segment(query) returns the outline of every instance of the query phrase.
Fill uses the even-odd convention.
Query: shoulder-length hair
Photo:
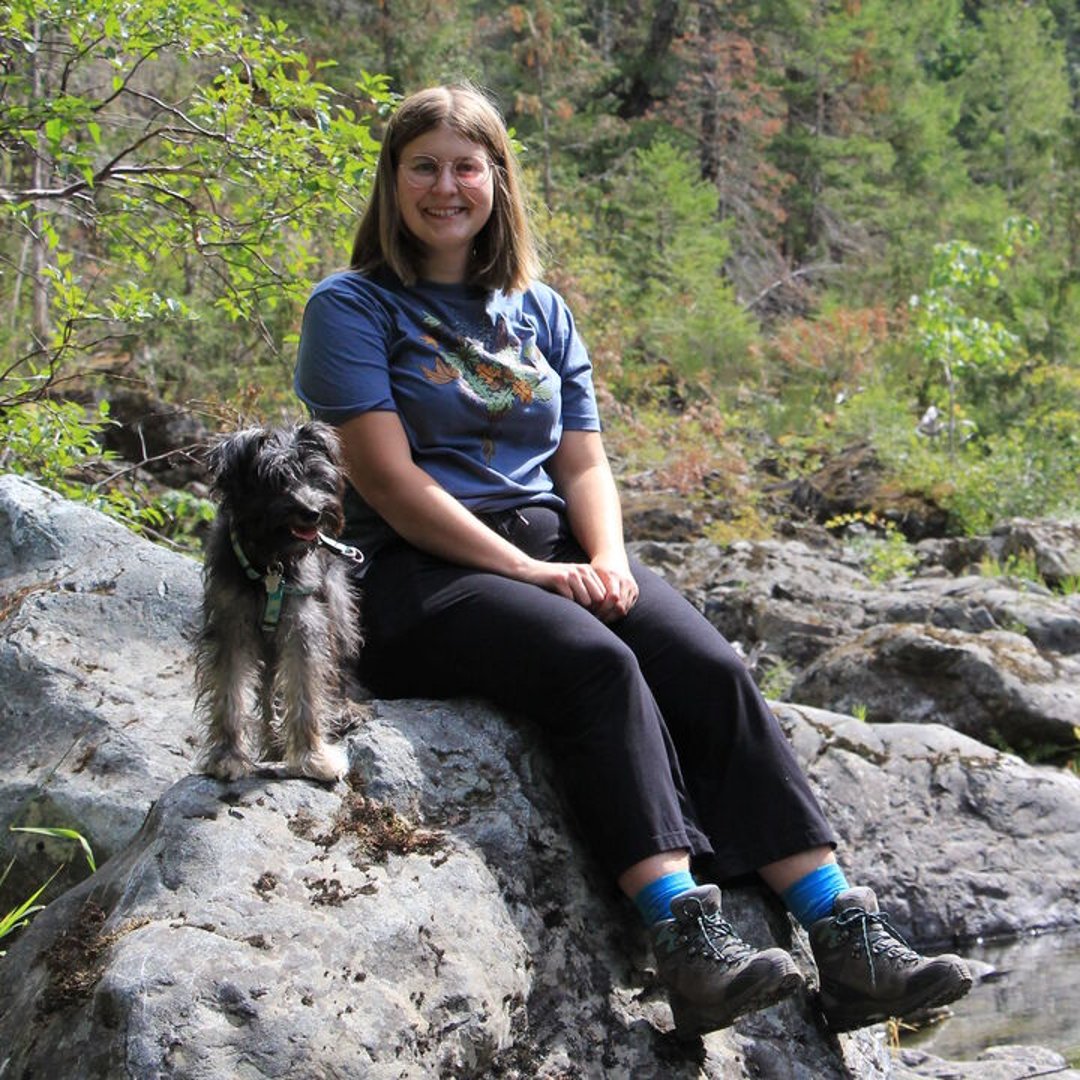
[[[387,266],[408,286],[415,284],[424,255],[423,245],[405,228],[397,198],[396,174],[402,149],[415,138],[441,125],[484,148],[492,161],[493,207],[488,222],[475,238],[468,269],[468,283],[485,288],[509,292],[523,290],[539,274],[540,264],[525,206],[519,172],[504,123],[495,105],[477,88],[465,84],[429,88],[407,96],[392,117],[385,132],[371,195],[355,236],[350,265],[352,269],[367,273]]]

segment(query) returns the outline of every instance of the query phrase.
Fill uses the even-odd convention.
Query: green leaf
[[[96,862],[91,848],[88,842],[82,834],[72,829],[60,827],[22,827],[10,826],[10,832],[21,832],[37,834],[55,838],[75,840],[80,844],[84,851],[88,863],[92,872],[96,872]]]
[[[49,141],[54,144],[58,144],[69,129],[69,124],[64,120],[58,118],[54,118],[47,121],[44,127],[45,134]]]
[[[45,905],[37,905],[36,901],[54,879],[62,867],[58,867],[42,886],[37,889],[29,898],[0,918],[0,939],[7,936],[14,931],[26,925],[29,920],[29,916],[43,909]]]

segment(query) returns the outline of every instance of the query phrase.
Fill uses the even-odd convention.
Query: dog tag
[[[266,593],[271,594],[278,592],[281,586],[282,577],[280,573],[276,572],[268,572],[264,578]]]

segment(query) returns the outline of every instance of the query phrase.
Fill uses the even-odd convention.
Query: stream
[[[1040,1045],[1060,1052],[1071,1064],[1080,1067],[1080,930],[968,946],[957,950],[961,955],[993,965],[999,974],[991,981],[978,982],[967,997],[952,1006],[952,1016],[943,1022],[901,1037],[902,1045],[919,1047],[947,1060],[973,1060],[983,1050],[994,1045]]]

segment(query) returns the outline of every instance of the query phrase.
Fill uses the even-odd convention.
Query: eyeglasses
[[[439,181],[444,166],[450,166],[452,177],[457,184],[466,188],[476,188],[485,183],[491,171],[491,161],[484,155],[469,155],[450,160],[441,160],[431,156],[419,155],[402,164],[405,180],[411,186],[418,189],[431,188]]]

